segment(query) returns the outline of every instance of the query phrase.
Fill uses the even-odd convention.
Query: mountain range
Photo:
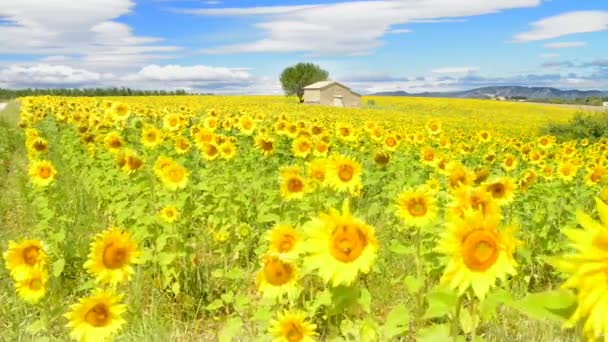
[[[540,99],[558,99],[570,100],[578,98],[608,96],[608,92],[593,90],[564,90],[548,87],[501,86],[494,86],[492,87],[485,87],[472,89],[463,91],[447,92],[434,92],[410,93],[403,91],[381,92],[370,94],[372,96],[399,96],[422,97],[468,98],[494,98],[498,97],[511,98]]]

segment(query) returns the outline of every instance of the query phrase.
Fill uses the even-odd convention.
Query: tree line
[[[163,90],[141,90],[128,88],[122,87],[124,88],[50,88],[46,89],[38,88],[16,89],[4,89],[0,88],[0,100],[6,100],[28,96],[42,96],[44,95],[73,97],[85,97],[116,96],[170,96],[193,95],[183,90],[175,90],[171,91]]]

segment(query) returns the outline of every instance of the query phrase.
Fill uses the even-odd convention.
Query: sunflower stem
[[[417,227],[416,232],[415,242],[416,248],[416,276],[417,280],[422,278],[422,266],[421,243],[421,231],[419,227]],[[422,325],[421,319],[423,312],[423,299],[422,295],[423,287],[421,287],[417,290],[416,297],[416,312],[415,327],[417,331]]]
[[[463,295],[462,295],[458,297],[458,299],[456,305],[454,316],[451,323],[451,334],[454,342],[455,342],[459,339],[458,338],[460,314],[464,297]]]

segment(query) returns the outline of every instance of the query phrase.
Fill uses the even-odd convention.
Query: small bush
[[[579,140],[585,138],[594,141],[603,137],[608,137],[608,112],[604,113],[596,113],[592,114],[578,113],[566,124],[551,124],[540,131],[544,134],[548,134],[556,136],[560,141],[571,140]]]

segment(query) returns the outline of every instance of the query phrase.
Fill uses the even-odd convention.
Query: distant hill
[[[485,87],[462,91],[452,92],[435,92],[409,93],[404,91],[384,92],[373,93],[369,95],[376,96],[400,96],[423,97],[436,97],[459,98],[475,98],[479,99],[486,98],[502,97],[509,98],[544,99],[559,99],[570,100],[578,98],[593,97],[608,96],[608,92],[604,92],[595,90],[584,91],[580,90],[564,90],[548,87],[502,86],[496,86],[492,87]]]

